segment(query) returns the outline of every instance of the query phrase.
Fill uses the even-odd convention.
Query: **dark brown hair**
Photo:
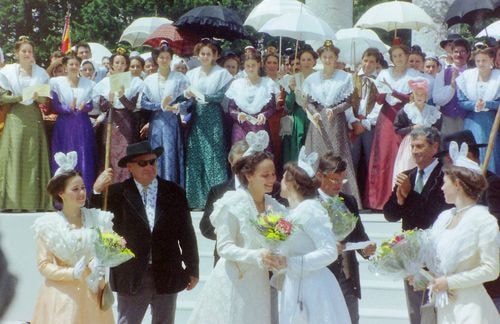
[[[160,46],[154,49],[153,50],[151,54],[151,58],[154,64],[154,65],[158,65],[157,62],[158,57],[160,53],[165,52],[170,54],[170,58],[172,59],[174,55],[173,49],[170,46],[169,47],[167,42],[163,42],[165,43],[160,44]]]
[[[317,197],[317,191],[320,186],[320,182],[315,176],[311,178],[303,169],[299,167],[294,163],[288,163],[285,167],[285,172],[284,177],[285,181],[292,184],[297,192],[302,195],[305,199]]]
[[[463,167],[450,165],[443,168],[443,172],[453,181],[457,180],[460,185],[463,189],[465,194],[470,198],[475,200],[479,199],[479,198],[482,193],[486,189],[488,185],[487,181],[484,176],[480,174]]]
[[[495,60],[496,52],[494,48],[487,47],[489,48],[480,49],[476,49],[473,53],[473,57],[475,58],[475,56],[481,54],[486,55],[491,58]]]
[[[332,151],[328,151],[320,158],[318,168],[318,172],[324,173],[326,172],[330,172],[339,173],[345,171],[347,168],[347,163],[340,156],[336,155]]]
[[[362,56],[363,60],[366,57],[372,56],[373,57],[376,59],[376,63],[379,63],[380,61],[380,51],[376,48],[367,48],[364,52]]]
[[[209,41],[204,41],[197,43],[194,48],[194,55],[197,56],[198,56],[200,52],[203,47],[207,47],[211,50],[214,55],[215,55],[220,52],[219,51],[216,45]]]
[[[389,56],[392,62],[392,54],[396,49],[400,49],[408,56],[410,53],[410,49],[405,45],[402,44],[398,45],[393,45],[389,50]]]
[[[70,52],[62,58],[62,63],[63,65],[67,65],[68,61],[72,59],[76,59],[81,65],[82,59],[81,58],[77,56],[74,52]]]
[[[328,51],[332,51],[336,55],[337,59],[340,53],[340,49],[334,46],[332,42],[327,40],[328,41],[325,41],[324,45],[317,50],[318,56],[319,54],[320,58],[323,53],[324,52],[328,50]]]
[[[132,60],[136,60],[140,63],[142,68],[144,68],[145,62],[145,60],[141,57],[137,55],[137,56],[130,57],[130,62],[132,62]]]
[[[110,60],[110,66],[112,70],[114,68],[112,68],[114,60],[114,59],[119,56],[121,56],[125,58],[126,64],[127,67],[126,67],[125,71],[128,71],[130,64],[130,60],[129,56],[125,53],[121,52],[117,53],[115,53],[111,55]]]
[[[308,53],[312,56],[315,61],[318,59],[318,53],[317,53],[311,48],[305,48],[298,53],[297,57],[300,61],[301,56],[306,53]]]
[[[272,154],[265,152],[257,152],[250,155],[241,158],[235,162],[232,168],[233,173],[237,175],[239,180],[244,186],[248,186],[248,181],[247,176],[253,175],[258,165],[263,161],[268,159],[272,161],[273,159]]]
[[[243,64],[248,60],[254,60],[258,63],[260,64],[261,62],[261,56],[255,52],[250,52],[242,55],[242,60]]]
[[[80,172],[73,170],[65,171],[50,179],[47,185],[46,190],[52,197],[55,202],[62,203],[62,199],[58,194],[64,191],[66,187],[69,180],[77,176],[81,176]]]

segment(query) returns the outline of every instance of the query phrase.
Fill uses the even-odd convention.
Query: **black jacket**
[[[369,238],[365,231],[364,227],[359,216],[359,210],[354,196],[341,193],[338,195],[344,199],[344,203],[350,212],[358,216],[358,220],[354,229],[341,243],[354,242],[359,242],[368,241]],[[350,280],[347,284],[351,285],[350,286],[351,293],[361,299],[360,277],[359,272],[359,264],[356,257],[355,251],[346,251],[345,256],[345,262],[347,262],[350,270]],[[341,274],[343,258],[339,255],[338,259],[328,266],[330,270],[338,279]],[[344,292],[345,287],[343,287]]]
[[[135,258],[111,269],[110,282],[112,289],[118,293],[133,294],[139,290],[148,266],[151,252],[152,270],[157,294],[176,293],[186,288],[190,276],[199,277],[199,260],[196,239],[184,191],[175,183],[158,178],[158,188],[154,228],[151,233],[142,199],[134,180],[131,178],[123,182],[111,185],[108,190],[108,210],[114,214],[113,229],[125,238],[127,245],[135,254]],[[100,207],[102,200],[102,195],[91,195],[91,206]],[[183,268],[183,262],[187,268]]]
[[[444,195],[441,189],[443,182],[442,164],[439,162],[431,173],[420,194],[411,189],[403,205],[397,204],[396,187],[393,190],[389,199],[384,206],[383,210],[386,221],[395,222],[402,219],[402,229],[407,230],[416,228],[425,229],[430,227],[434,222],[439,214],[444,210],[454,207],[445,202]],[[417,167],[403,172],[409,176],[412,189],[414,186],[417,173]]]

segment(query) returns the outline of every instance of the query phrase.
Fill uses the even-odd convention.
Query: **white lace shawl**
[[[412,79],[417,79],[422,78],[419,72],[411,68],[408,68],[403,76],[399,77],[398,79],[394,78],[392,74],[393,69],[392,67],[382,70],[377,77],[377,81],[385,81],[389,83],[393,90],[397,91],[397,92],[405,94],[410,94],[411,90],[407,82]],[[390,94],[387,94],[385,99],[387,103],[391,105],[395,105],[401,102],[400,100]]]
[[[202,93],[206,95],[211,95],[216,93],[227,85],[231,81],[233,80],[233,76],[225,69],[219,66],[214,65],[208,75],[203,72],[201,66],[187,72],[186,76],[188,77],[189,83],[197,89]]]
[[[57,212],[47,213],[37,219],[34,223],[32,227],[35,232],[35,238],[40,239],[44,241],[49,251],[54,254],[57,258],[69,265],[72,266],[83,256],[89,258],[94,255],[94,244],[97,237],[97,233],[96,229],[103,231],[112,231],[112,224],[113,214],[109,212],[96,209],[92,209],[82,208],[83,226],[78,229],[68,223],[62,212]]]
[[[432,241],[434,242],[438,261],[437,265],[441,275],[450,275],[455,273],[459,264],[473,256],[477,252],[480,247],[492,244],[498,244],[498,224],[496,218],[489,213],[487,207],[478,205],[470,208],[464,214],[459,224],[451,230],[446,228],[452,219],[454,208],[441,213],[433,225],[430,232]]]
[[[71,105],[75,96],[76,96],[76,106],[79,107],[83,103],[85,104],[92,100],[93,90],[95,83],[87,78],[81,77],[79,79],[77,88],[72,88],[66,76],[61,76],[59,77],[51,78],[49,82],[52,91],[56,92],[61,102],[67,105]]]
[[[457,87],[461,90],[468,99],[475,101],[481,99],[485,101],[492,101],[500,98],[500,70],[494,68],[491,72],[490,80],[487,82],[487,86],[485,90],[484,94],[482,98],[480,98],[476,87],[478,80],[479,76],[479,72],[477,68],[472,68],[474,69],[469,69],[463,72],[456,80]]]
[[[4,68],[0,69],[0,88],[10,91],[13,95],[18,96],[22,96],[23,86],[21,82],[20,71],[20,65],[17,63],[13,63],[5,66]],[[28,86],[32,86],[40,84],[46,84],[49,80],[49,76],[45,70],[34,63],[32,66],[32,74]],[[25,105],[29,105],[33,103],[33,99],[31,98],[25,102],[21,103]]]
[[[188,88],[189,82],[185,75],[179,72],[175,71],[170,71],[165,83],[164,87],[160,90],[160,76],[157,72],[147,77],[144,81],[144,87],[143,92],[146,96],[151,102],[162,103],[163,99],[168,96],[172,96],[174,100],[181,95]]]
[[[95,101],[99,103],[99,96],[103,96],[107,100],[109,100],[110,86],[110,77],[106,77],[95,85],[93,95]],[[137,77],[133,77],[129,87],[125,89],[124,94],[126,98],[130,100],[136,95],[142,91],[143,87],[143,82],[141,78]],[[118,92],[115,92],[114,97],[114,101],[112,104],[114,108],[121,109],[125,108],[119,99]]]
[[[241,78],[233,81],[229,87],[225,94],[227,98],[234,100],[235,104],[244,112],[252,115],[260,113],[265,106],[271,99],[273,94],[276,95],[279,93],[279,87],[273,80],[267,77],[261,77],[258,84],[254,85],[246,78]]]
[[[424,127],[430,127],[438,121],[441,117],[441,112],[434,106],[426,104],[422,112],[418,108],[413,102],[405,105],[403,109],[406,114],[411,121],[415,125],[420,125]]]
[[[303,85],[302,89],[305,95],[312,98],[312,100],[317,102],[325,107],[331,107],[338,104],[350,96],[353,92],[352,76],[348,73],[341,70],[336,70],[332,77],[328,79],[323,79],[323,71],[316,72],[307,77]]]

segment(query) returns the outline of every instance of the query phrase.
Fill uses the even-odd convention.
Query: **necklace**
[[[461,213],[476,205],[476,203],[471,203],[473,204],[470,204],[464,207],[460,208],[459,209],[455,208],[452,214],[454,215],[452,216],[456,216]]]

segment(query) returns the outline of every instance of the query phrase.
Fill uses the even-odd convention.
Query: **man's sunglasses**
[[[137,163],[140,167],[144,167],[148,165],[155,165],[157,159],[156,158],[154,159],[148,160],[144,160],[130,161],[133,163]]]

